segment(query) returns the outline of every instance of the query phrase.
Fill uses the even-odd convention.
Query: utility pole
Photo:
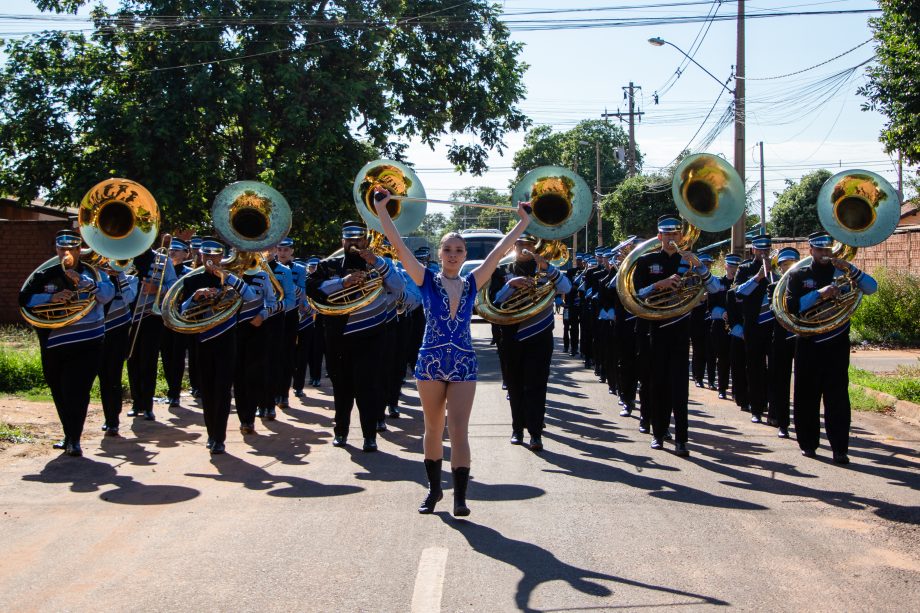
[[[615,117],[621,121],[628,121],[628,126],[629,144],[627,152],[627,164],[628,176],[634,176],[636,172],[635,131],[635,122],[637,118],[641,122],[641,117],[645,113],[640,111],[635,111],[635,90],[641,90],[641,86],[637,86],[631,81],[628,86],[621,87],[624,91],[624,96],[628,99],[629,108],[628,112],[624,113],[618,110],[615,114],[606,112],[601,115],[604,118]]]
[[[903,201],[904,196],[903,185],[903,165],[902,154],[900,150],[898,152],[898,190],[899,198]]]
[[[572,237],[572,252],[570,258],[574,264],[574,257],[578,250],[577,248],[578,242],[578,233],[576,230]],[[576,148],[575,158],[573,164],[573,170],[574,174],[578,175],[578,152]]]
[[[761,228],[761,234],[766,234],[765,203],[764,165],[763,146],[763,141],[759,141],[760,155],[760,198]]]
[[[737,41],[735,75],[734,102],[734,125],[735,137],[734,166],[744,186],[745,181],[745,63],[744,0],[737,0]],[[744,215],[732,226],[731,241],[732,252],[741,254],[744,250],[745,244],[745,217]]]
[[[600,209],[601,187],[601,175],[600,152],[600,141],[595,141],[596,157],[596,190],[594,199],[597,218],[597,245],[600,246],[603,244],[602,237],[602,218]]]

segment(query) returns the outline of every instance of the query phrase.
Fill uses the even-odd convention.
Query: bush
[[[901,345],[920,345],[920,278],[907,273],[887,270],[883,269],[874,274],[879,286],[876,293],[865,297],[851,320],[853,332],[864,340],[875,343],[889,343]]]
[[[37,350],[16,350],[0,347],[0,392],[8,393],[24,391],[36,388],[45,387],[45,382],[42,370],[40,355]]]

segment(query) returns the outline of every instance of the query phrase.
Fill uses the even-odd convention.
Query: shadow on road
[[[71,483],[70,490],[79,493],[90,493],[98,491],[107,485],[113,485],[116,489],[103,492],[98,496],[104,501],[120,504],[137,505],[156,505],[180,503],[193,499],[201,494],[198,490],[182,486],[166,485],[148,485],[135,481],[132,477],[118,475],[114,467],[106,463],[94,461],[88,458],[74,458],[67,456],[59,456],[49,461],[38,475],[23,475],[22,480],[45,483]]]
[[[464,536],[473,550],[518,569],[523,575],[516,588],[515,601],[517,609],[523,611],[538,611],[530,606],[531,595],[541,584],[556,581],[564,581],[581,593],[596,597],[611,597],[614,592],[601,582],[608,581],[622,585],[690,599],[690,602],[677,601],[654,603],[659,607],[682,605],[729,605],[724,600],[671,588],[641,582],[577,567],[559,560],[553,553],[531,543],[508,538],[491,528],[466,521],[458,521],[445,512],[436,513],[444,523]],[[641,606],[618,601],[602,608]]]

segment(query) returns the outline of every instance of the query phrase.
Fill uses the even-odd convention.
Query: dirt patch
[[[0,420],[21,429],[31,438],[31,442],[18,443],[0,442],[0,458],[23,457],[34,457],[44,455],[52,455],[61,453],[51,447],[51,443],[62,438],[62,430],[53,402],[33,402],[10,396],[0,397]],[[90,404],[83,439],[88,440],[100,438],[101,432],[100,428],[104,420],[100,404]]]

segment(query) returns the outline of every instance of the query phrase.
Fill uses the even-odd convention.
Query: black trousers
[[[306,380],[306,375],[309,367],[310,379],[315,380],[321,379],[322,373],[321,369],[322,361],[322,339],[316,325],[312,324],[297,333],[297,342],[292,381],[292,385],[295,390],[303,390]]]
[[[507,367],[507,353],[505,349],[504,339],[504,335],[500,327],[496,324],[492,324],[492,332],[495,339],[503,385],[507,387],[509,377]]]
[[[784,329],[774,329],[770,367],[771,380],[768,418],[777,420],[779,427],[788,428],[790,423],[790,395],[791,379],[796,343],[796,336],[788,337]]]
[[[744,327],[748,393],[752,415],[762,415],[767,411],[768,392],[768,383],[770,379],[768,357],[772,350],[772,331],[773,327],[772,322],[768,324],[758,324]]]
[[[546,406],[547,385],[553,348],[553,338],[552,329],[548,329],[530,338],[519,341],[512,338],[506,338],[502,340],[507,360],[507,380],[512,416],[512,431],[521,433],[525,427],[532,436],[541,436],[543,429]]]
[[[651,387],[652,385],[650,377],[652,360],[649,336],[647,326],[643,324],[641,328],[637,325],[635,338],[637,351],[637,375],[639,386],[640,412],[640,421],[650,425],[653,415]]]
[[[601,331],[600,337],[601,355],[603,366],[602,373],[606,380],[609,390],[615,393],[618,391],[618,346],[616,334],[616,326],[614,321],[598,321]]]
[[[419,307],[410,312],[410,342],[406,357],[407,359],[407,366],[410,372],[414,372],[417,363],[419,350],[423,339],[426,321],[423,307]]]
[[[40,350],[44,378],[50,389],[66,440],[77,444],[81,438],[88,410],[90,391],[98,372],[102,354],[103,339],[99,339],[65,345],[54,348]]]
[[[605,325],[598,317],[599,313],[595,313],[592,328],[593,333],[592,344],[592,355],[594,363],[594,370],[596,375],[606,380],[607,376],[605,358],[606,352],[605,343],[606,337],[604,329]]]
[[[564,322],[563,327],[563,345],[565,350],[570,352],[571,355],[576,355],[579,350],[579,339],[581,315],[581,310],[580,306],[566,307],[567,318]]]
[[[167,398],[179,398],[182,387],[182,381],[185,369],[185,362],[189,339],[187,335],[172,331],[164,326],[161,336],[161,345],[160,352],[164,373],[168,385]]]
[[[266,409],[274,408],[276,400],[276,394],[280,371],[282,367],[284,327],[284,313],[278,313],[264,320],[261,327],[265,340],[262,367],[263,377],[259,383],[258,402],[258,407]]]
[[[593,348],[592,344],[593,336],[593,313],[590,306],[582,304],[579,321],[580,329],[581,353],[586,362],[593,357]]]
[[[654,437],[659,440],[663,439],[668,428],[673,414],[675,426],[675,439],[677,443],[686,443],[688,436],[688,410],[689,382],[687,376],[687,367],[689,356],[689,318],[663,327],[653,324],[649,326],[650,373],[652,416],[651,423]]]
[[[134,409],[140,412],[153,411],[153,399],[156,391],[157,363],[161,342],[161,336],[164,328],[160,317],[155,315],[148,315],[141,320],[138,331],[132,355],[127,361],[129,382]]]
[[[188,367],[190,386],[193,390],[199,390],[201,386],[200,370],[198,366],[198,344],[191,340],[188,344]]]
[[[794,362],[795,373],[794,392],[794,420],[799,447],[804,450],[814,450],[819,446],[820,428],[820,407],[822,399],[824,404],[824,426],[833,453],[847,453],[851,416],[851,409],[848,394],[849,337],[845,332],[836,337],[818,344],[808,337],[797,338]]]
[[[405,366],[408,361],[407,355],[410,350],[412,327],[411,316],[407,313],[391,321],[393,340],[392,346],[394,355],[392,360],[388,359],[387,364],[392,365],[392,369],[388,376],[389,382],[386,406],[397,406],[400,398],[403,382],[406,372]]]
[[[237,414],[241,425],[254,423],[256,411],[262,398],[265,385],[266,344],[267,338],[262,327],[256,327],[247,322],[236,325],[236,349],[234,361],[225,364],[234,364],[233,392]],[[203,368],[204,356],[200,354],[203,344],[199,344],[199,357]],[[205,386],[204,373],[202,370],[202,386]]]
[[[635,329],[635,319],[620,321],[618,318],[616,326],[617,355],[618,361],[617,369],[618,385],[618,394],[621,401],[630,408],[634,408],[635,404],[638,380],[637,375],[638,357],[637,353]]]
[[[709,324],[709,320],[698,320],[691,314],[691,324],[690,339],[692,350],[691,370],[692,376],[695,382],[702,383],[706,372],[708,350]],[[710,375],[710,384],[713,383],[714,376]]]
[[[384,349],[383,343],[385,336],[382,326],[377,326],[371,333],[366,332],[357,338],[352,335],[337,335],[327,331],[326,341],[327,365],[332,382],[335,408],[335,420],[334,433],[339,436],[348,436],[353,405],[357,404],[363,437],[369,439],[376,439],[376,424],[384,404],[380,373],[381,353]]]
[[[291,386],[296,356],[299,316],[298,309],[295,308],[283,314],[283,322],[280,339],[281,343],[279,347],[280,362],[275,370],[276,380],[274,395],[280,399],[287,400]]]
[[[235,356],[237,349],[236,328],[234,327],[215,338],[202,343],[195,339],[192,344],[197,346],[202,384],[200,390],[205,424],[209,439],[218,442],[225,442],[231,403],[231,389],[234,377],[234,369],[229,366],[236,363]]]
[[[128,349],[128,337],[129,325],[123,325],[113,329],[107,330],[104,338],[102,356],[100,360],[98,374],[100,385],[100,395],[106,424],[110,427],[117,429],[119,426],[123,400],[122,374]]]
[[[730,345],[730,350],[732,390],[735,403],[743,410],[748,410],[749,402],[745,344],[744,340],[735,336],[731,336]]]
[[[709,379],[710,385],[715,381],[720,392],[726,392],[729,386],[731,362],[731,341],[723,321],[719,319],[712,322],[707,356],[707,368],[709,372]]]

